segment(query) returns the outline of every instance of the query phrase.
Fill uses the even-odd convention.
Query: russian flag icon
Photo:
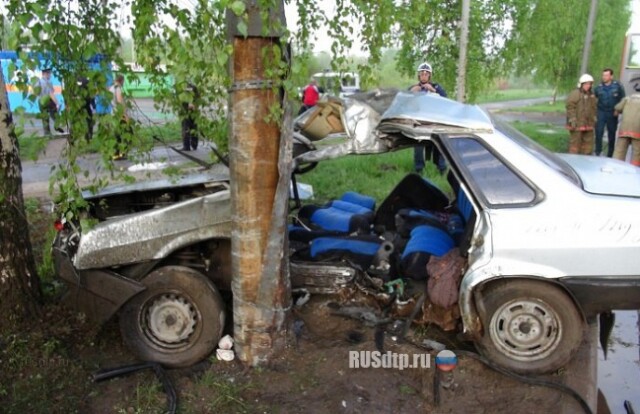
[[[443,350],[438,353],[435,359],[436,366],[439,370],[447,372],[453,370],[457,365],[457,357],[453,351],[447,350]]]

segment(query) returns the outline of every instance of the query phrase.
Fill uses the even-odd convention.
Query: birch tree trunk
[[[282,57],[274,54],[274,46],[281,46],[278,33],[263,35],[260,24],[262,20],[256,1],[247,0],[249,19],[249,36],[233,34],[234,51],[231,67],[234,82],[230,99],[230,156],[231,200],[233,209],[231,242],[232,252],[232,283],[235,349],[241,361],[252,366],[265,364],[285,348],[288,338],[290,319],[291,297],[286,243],[289,181],[291,177],[291,111],[286,109],[281,131],[279,123],[267,118],[273,108],[281,106],[287,99],[272,88],[268,77],[269,61],[276,68]],[[276,11],[271,11],[273,17],[280,20],[285,28],[284,5],[280,6],[281,15]],[[235,22],[228,25],[233,29],[237,26]]]
[[[33,256],[24,204],[22,189],[22,170],[17,139],[14,129],[3,77],[0,73],[0,316],[0,327],[9,324],[25,317],[32,317],[38,313],[41,296],[40,286]]]

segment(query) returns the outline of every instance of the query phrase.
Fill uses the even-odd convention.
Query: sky
[[[314,45],[313,49],[315,53],[326,52],[330,54],[332,39],[324,33],[328,32],[325,26],[316,32],[316,39],[313,41]],[[292,0],[287,4],[285,6],[285,13],[287,22],[287,26],[290,31],[296,31],[299,20],[297,13],[295,2]],[[354,23],[352,26],[354,30],[353,47],[347,53],[351,55],[364,55],[362,48],[362,44],[357,36],[359,35],[358,25]],[[335,0],[317,0],[318,4],[318,8],[325,11],[329,18],[332,18],[335,13]],[[639,2],[640,0],[633,0]]]

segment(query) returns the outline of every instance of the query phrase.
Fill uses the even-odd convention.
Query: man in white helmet
[[[445,160],[430,141],[414,148],[414,167],[416,172],[420,174],[425,166],[425,158],[430,159],[433,155],[433,161],[442,175],[446,168]],[[408,89],[412,92],[436,93],[441,96],[447,97],[446,91],[437,83],[431,82],[432,68],[430,64],[425,62],[419,65],[417,69],[418,75],[418,83]]]
[[[584,74],[580,77],[578,88],[572,91],[567,98],[566,103],[566,111],[567,121],[566,128],[570,132],[569,153],[591,155],[594,143],[594,128],[596,121],[596,110],[597,100],[592,90],[594,80],[592,76],[588,74]]]

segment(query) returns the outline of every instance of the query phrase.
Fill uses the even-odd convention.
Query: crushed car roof
[[[314,151],[304,153],[294,159],[299,163],[314,162],[344,156],[350,154],[370,154],[387,152],[405,146],[414,145],[416,140],[428,140],[433,133],[492,133],[494,129],[491,117],[476,105],[469,105],[441,97],[436,94],[401,92],[394,90],[376,90],[370,92],[351,95],[343,100],[332,99],[341,103],[340,117],[347,140],[337,145],[326,146]],[[314,118],[322,118],[320,107],[311,109],[295,119],[295,124],[303,135],[312,140],[322,140],[315,136],[305,136],[305,129]]]
[[[398,92],[388,109],[382,114],[381,123],[390,122],[397,119],[411,120],[416,124],[436,124],[444,126],[452,126],[480,132],[493,132],[493,124],[489,116],[479,106],[465,104],[434,94]]]

